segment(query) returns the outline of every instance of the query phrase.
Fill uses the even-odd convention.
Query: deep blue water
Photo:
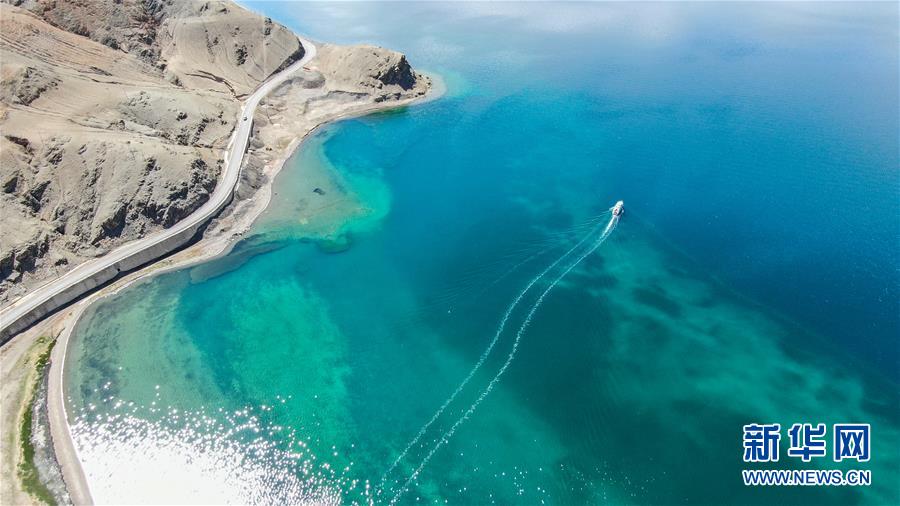
[[[729,3],[539,3],[522,4],[385,2],[333,4],[283,2],[246,4],[312,37],[345,43],[372,43],[404,51],[415,65],[465,81],[466,96],[455,102],[448,117],[423,125],[410,122],[375,133],[385,151],[415,151],[424,176],[434,181],[435,197],[459,205],[440,185],[464,177],[552,175],[557,185],[586,184],[603,203],[617,198],[705,268],[750,297],[822,333],[897,379],[899,369],[900,298],[900,189],[897,12],[890,3],[803,3],[751,4]],[[397,146],[396,132],[412,138]]]
[[[376,484],[390,470],[380,503],[388,503],[446,430],[473,404],[515,349],[509,369],[473,415],[434,453],[401,502],[559,504],[895,504],[900,498],[900,350],[898,80],[898,12],[893,4],[575,3],[253,3],[249,6],[317,39],[346,43],[369,42],[403,50],[414,66],[442,74],[450,91],[437,102],[334,124],[307,141],[276,181],[277,198],[248,239],[221,261],[155,278],[99,305],[79,329],[70,382],[74,405],[99,402],[95,388],[110,383],[114,397],[143,404],[160,399],[182,410],[260,406],[292,398],[262,418],[295,431],[335,471],[316,483],[339,488],[344,502],[366,501],[353,480]],[[872,488],[747,488],[740,483],[742,425],[753,422],[872,423],[873,427]],[[392,471],[389,465],[477,362],[510,301],[546,265],[606,217],[601,213],[621,198],[627,213],[606,243],[568,275],[542,304],[516,348],[513,335],[537,296],[533,292],[513,314],[511,326],[470,384]],[[310,226],[290,225],[306,168],[326,166],[366,211],[323,243]],[[778,468],[847,468],[827,461],[804,465],[787,459]],[[278,445],[292,438],[269,434]]]

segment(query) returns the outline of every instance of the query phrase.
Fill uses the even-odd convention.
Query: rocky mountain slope
[[[203,204],[213,190],[240,105],[238,99],[271,74],[303,56],[303,48],[290,30],[228,2],[133,0],[5,0],[0,5],[0,303],[24,294],[28,287],[130,239],[173,224]]]
[[[207,201],[216,184],[243,97],[269,76],[303,57],[304,49],[291,30],[224,0],[0,0],[0,305],[16,299],[32,287],[122,243],[175,224]],[[431,84],[428,78],[414,72],[403,54],[377,47],[322,45],[309,68],[281,85],[257,110],[244,176],[230,215],[266,182],[291,143],[322,122],[423,96]]]

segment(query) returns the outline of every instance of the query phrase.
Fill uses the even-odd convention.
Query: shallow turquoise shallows
[[[307,140],[275,181],[276,195],[268,211],[232,253],[216,261],[151,278],[95,305],[81,322],[69,351],[67,392],[74,433],[95,498],[116,502],[148,502],[164,491],[177,501],[507,504],[900,504],[900,332],[898,102],[898,14],[895,4],[573,3],[259,3],[248,6],[315,38],[343,43],[372,42],[405,51],[414,66],[442,75],[449,91],[436,102],[330,125]],[[809,463],[787,456],[787,427],[796,422],[872,424],[872,457],[868,463],[833,463],[830,453]],[[873,484],[866,487],[746,487],[741,469],[833,469],[871,469]],[[357,202],[352,212],[327,217],[334,223],[299,221],[296,202],[309,170],[323,170]],[[782,424],[780,463],[744,464],[741,426],[753,423]],[[612,204],[621,198],[627,212],[600,244]]]

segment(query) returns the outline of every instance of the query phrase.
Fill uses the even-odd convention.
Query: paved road
[[[258,87],[246,100],[237,119],[237,125],[230,142],[223,174],[209,200],[193,213],[170,228],[125,244],[101,257],[84,262],[61,276],[33,290],[0,310],[0,335],[8,327],[64,291],[89,280],[103,271],[131,258],[148,249],[159,245],[164,241],[211,219],[229,202],[239,178],[242,160],[248,144],[254,112],[262,98],[316,56],[316,46],[304,39],[299,39],[306,52],[302,58],[281,72],[272,76]]]

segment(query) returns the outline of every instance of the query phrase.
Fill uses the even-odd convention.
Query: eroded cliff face
[[[238,98],[276,71],[303,55],[298,38],[285,28],[229,2],[130,0],[5,0],[0,5],[0,304],[23,294],[31,285],[64,272],[87,258],[103,254],[123,242],[175,224],[207,201],[222,169],[224,153],[240,107]]]
[[[405,93],[413,90],[423,77],[413,71],[405,56],[401,53],[376,46],[364,45],[348,46],[324,45],[318,53],[316,66],[333,87],[357,91],[383,90],[392,95]]]

